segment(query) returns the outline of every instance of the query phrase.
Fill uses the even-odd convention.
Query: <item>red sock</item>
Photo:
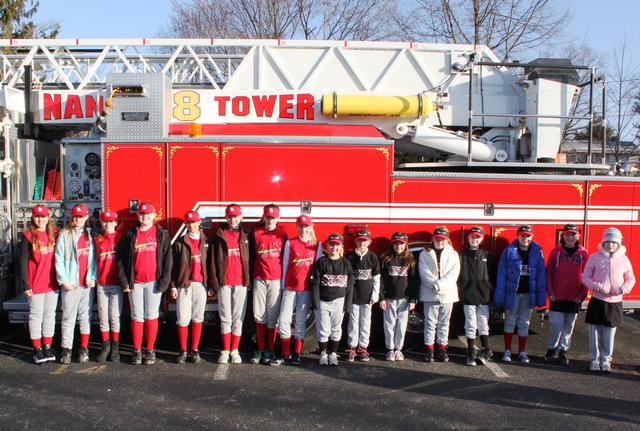
[[[115,341],[119,341],[119,332],[112,331],[111,336],[112,334],[112,340]]]
[[[525,336],[518,336],[518,340],[519,352],[523,352],[526,351],[527,339],[529,337]]]
[[[187,344],[189,328],[188,326],[177,326],[179,342],[180,350],[182,351],[186,351],[187,349]]]
[[[294,352],[298,354],[302,353],[301,352],[304,340],[305,339],[300,339],[296,338],[295,340],[294,338]]]
[[[43,337],[43,341],[45,345],[51,345],[52,343],[53,337]]]
[[[135,321],[131,321],[131,325],[132,339],[133,349],[140,352],[142,344],[144,327],[144,322]]]
[[[277,331],[276,333],[276,328],[267,328],[267,332],[268,348],[269,351],[273,352],[275,348],[275,343],[276,337]]]
[[[256,323],[256,333],[257,337],[258,349],[259,351],[263,351],[265,350],[266,338],[266,330],[267,332],[266,324],[262,323]]]
[[[110,335],[109,331],[101,331],[101,334],[102,342],[106,342],[109,341],[109,335]]]
[[[240,343],[241,335],[236,335],[232,333],[231,336],[231,350],[238,350],[239,344]]]
[[[84,349],[87,349],[88,347],[89,340],[90,334],[80,334],[81,347]]]
[[[441,350],[445,350],[447,348],[447,344],[443,344],[445,345],[439,345],[439,349]]]
[[[291,339],[289,338],[281,338],[281,340],[282,354],[283,358],[289,358],[291,355],[290,343]]]
[[[510,352],[511,348],[513,335],[513,333],[504,333],[504,342],[505,350],[509,350]]]
[[[430,351],[433,351],[434,349],[434,345],[432,344],[425,344],[426,349]]]
[[[149,319],[145,321],[145,332],[146,346],[147,350],[154,350],[154,347],[158,331],[158,319]]]
[[[199,344],[201,336],[202,330],[202,322],[197,322],[199,323],[192,322],[191,325],[191,347],[193,351],[197,351],[199,348]]]
[[[230,351],[231,349],[231,334],[230,332],[228,333],[222,333],[222,346],[223,350]]]
[[[31,339],[32,345],[34,349],[41,346],[41,339]]]

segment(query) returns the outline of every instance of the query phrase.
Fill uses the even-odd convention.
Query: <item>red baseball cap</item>
[[[241,207],[239,205],[235,204],[231,204],[226,207],[225,212],[225,218],[233,217],[242,215]]]
[[[296,225],[310,226],[313,224],[310,216],[304,214],[299,216],[298,216],[296,220]]]
[[[89,212],[89,209],[84,205],[75,205],[71,210],[71,216],[74,217],[81,217],[88,216]]]
[[[269,204],[264,207],[263,212],[263,217],[271,217],[275,218],[279,217],[280,213],[280,209],[277,205],[273,204]]]
[[[139,205],[138,210],[138,214],[147,214],[156,213],[156,209],[154,205],[152,203],[148,202],[144,202]]]
[[[192,211],[190,211],[185,214],[184,219],[185,223],[196,222],[200,221],[201,219],[198,212]]]
[[[100,216],[100,220],[101,222],[112,221],[112,222],[117,220],[118,216],[116,212],[114,211],[106,210],[108,211],[103,211]]]
[[[32,217],[40,216],[49,217],[50,215],[50,211],[46,206],[42,205],[37,205],[32,208]]]

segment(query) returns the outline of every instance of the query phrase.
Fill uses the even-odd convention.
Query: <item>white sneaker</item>
[[[395,353],[393,350],[389,350],[386,355],[385,358],[386,361],[396,361],[396,358]]]
[[[611,362],[607,360],[603,360],[600,364],[600,371],[608,373],[609,372],[611,372]]]
[[[505,362],[511,362],[511,352],[510,350],[506,350],[503,355],[502,357],[502,361]]]
[[[591,360],[589,366],[589,370],[595,372],[600,371],[600,364],[598,360]]]
[[[222,350],[218,359],[218,363],[221,364],[225,364],[229,363],[230,352],[227,350]]]
[[[523,363],[530,363],[530,360],[527,353],[525,352],[520,352],[518,355],[519,361]]]
[[[322,351],[320,355],[319,364],[319,365],[324,366],[328,365],[328,356],[326,352],[327,351]]]
[[[333,352],[331,352],[328,357],[328,364],[331,366],[338,366],[338,357],[337,353]]]
[[[238,350],[234,350],[230,352],[231,363],[234,364],[241,364],[242,362],[242,360]]]
[[[403,353],[402,354],[401,350],[395,350],[394,354],[395,358],[395,361],[404,361],[404,358],[405,360]]]

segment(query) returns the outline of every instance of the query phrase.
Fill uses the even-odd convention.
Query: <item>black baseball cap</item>
[[[485,233],[482,227],[478,226],[475,226],[468,230],[468,236],[473,236],[482,237],[486,234]]]
[[[529,236],[533,236],[533,230],[531,226],[529,225],[523,225],[518,228],[517,233],[519,235],[524,234]]]
[[[408,242],[408,237],[405,233],[401,232],[395,232],[391,237],[391,243],[399,242],[406,243]]]
[[[336,243],[339,244],[343,244],[344,238],[343,240],[343,236],[338,233],[333,233],[328,236],[327,241],[328,244]]]
[[[574,233],[578,234],[579,232],[578,228],[575,224],[571,223],[567,223],[563,228],[563,233],[571,232]]]
[[[443,226],[439,226],[434,229],[433,234],[433,238],[440,239],[448,239],[449,237],[449,232],[447,228]]]
[[[371,238],[371,233],[366,229],[360,229],[362,230],[358,230],[355,235],[355,240],[370,240]]]

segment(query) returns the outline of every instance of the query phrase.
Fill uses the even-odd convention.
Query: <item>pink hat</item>
[[[75,205],[71,210],[71,216],[74,217],[83,217],[88,216],[89,212],[89,209],[84,205]]]
[[[46,217],[49,217],[50,213],[50,211],[46,206],[42,205],[37,205],[32,208],[32,217],[42,216]]]

